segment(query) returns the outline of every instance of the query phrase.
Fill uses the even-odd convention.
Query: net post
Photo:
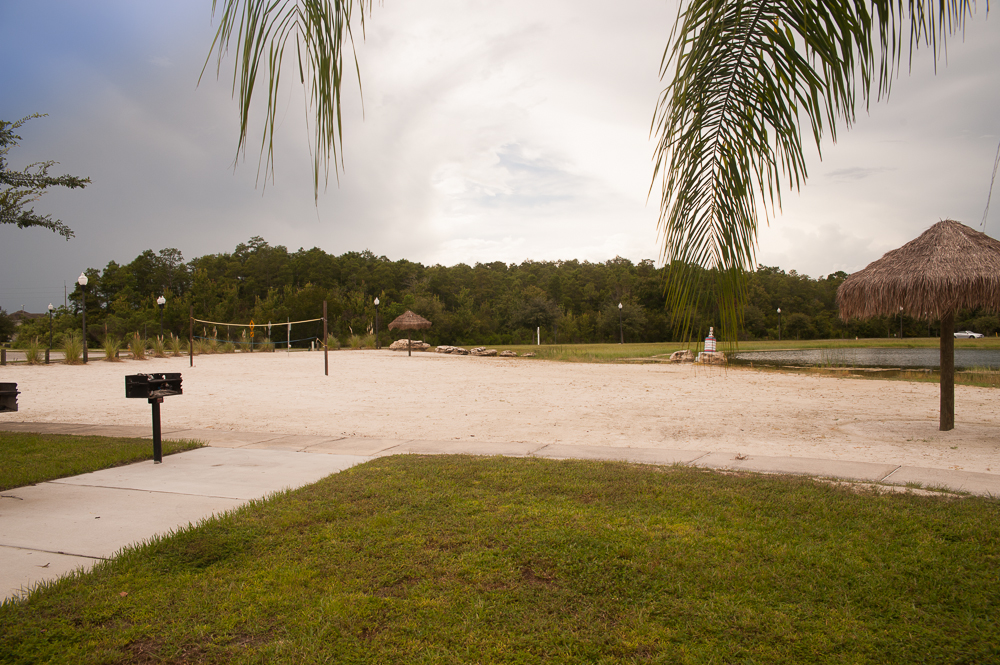
[[[324,358],[325,374],[327,377],[329,373],[328,368],[328,343],[327,345],[328,334],[327,301],[323,300],[323,342]]]
[[[194,321],[193,312],[193,305],[191,305],[189,313],[189,366],[193,368],[193,325]]]

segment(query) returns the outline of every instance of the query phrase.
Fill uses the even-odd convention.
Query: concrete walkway
[[[827,477],[851,481],[948,489],[983,495],[1000,496],[1000,475],[860,462],[803,458],[750,456],[737,460],[730,454],[688,450],[458,441],[389,440],[164,428],[164,439],[198,439],[211,446],[166,457],[160,466],[149,461],[5,491],[0,495],[0,593],[5,599],[81,567],[87,568],[125,547],[174,530],[286,488],[297,488],[375,457],[398,454],[469,454],[610,460],[659,465],[683,464],[706,468]],[[152,438],[149,428],[134,427],[0,422],[0,431],[11,431]]]

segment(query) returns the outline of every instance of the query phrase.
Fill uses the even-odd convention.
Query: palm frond
[[[740,326],[747,271],[754,267],[759,219],[780,210],[783,187],[800,188],[808,177],[802,144],[803,124],[807,124],[818,150],[825,132],[835,141],[838,122],[848,127],[853,123],[858,93],[865,102],[887,96],[904,50],[930,45],[936,61],[944,52],[947,36],[960,32],[974,9],[969,0],[823,0],[692,0],[681,8],[661,64],[661,78],[673,77],[659,99],[651,130],[658,139],[651,193],[660,182],[659,229],[663,244],[661,259],[670,263],[667,296],[682,336],[690,336],[690,304],[698,299],[692,266],[715,269],[723,339],[734,340]]]
[[[259,78],[266,76],[267,99],[258,170],[273,177],[275,124],[287,47],[294,45],[299,81],[307,91],[306,106],[307,120],[312,136],[314,195],[318,198],[321,172],[324,186],[328,184],[331,160],[337,173],[338,146],[342,141],[341,87],[344,76],[344,56],[346,44],[350,43],[355,69],[359,72],[351,22],[356,15],[364,35],[365,15],[371,11],[371,0],[224,0],[219,25],[203,73],[214,51],[217,55],[216,75],[221,75],[223,60],[232,46],[234,63],[233,94],[239,105],[240,131],[237,149],[237,159],[244,154],[250,130],[250,111]],[[213,17],[220,0],[213,0]]]

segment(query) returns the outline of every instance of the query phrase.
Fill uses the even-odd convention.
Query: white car
[[[958,331],[954,333],[954,337],[960,339],[968,339],[983,338],[985,335],[969,331]]]

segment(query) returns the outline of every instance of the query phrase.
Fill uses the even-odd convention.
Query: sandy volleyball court
[[[187,357],[113,363],[97,361],[85,366],[0,366],[0,381],[18,382],[20,412],[0,414],[0,422],[58,422],[149,426],[151,409],[145,400],[124,398],[124,375],[170,371],[182,372],[184,395],[168,398],[162,408],[164,427],[402,439],[465,440],[684,449],[717,452],[866,461],[1000,474],[1000,403],[996,390],[956,386],[956,430],[938,432],[938,386],[931,384],[863,380],[674,365],[571,364],[524,359],[457,357],[431,353],[407,354],[385,351],[339,351],[330,353],[330,376],[324,376],[322,353],[267,353],[197,356],[191,368]]]

